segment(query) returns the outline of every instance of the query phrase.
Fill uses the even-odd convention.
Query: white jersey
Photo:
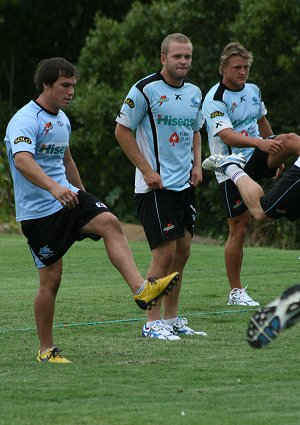
[[[45,173],[59,184],[67,187],[76,192],[79,190],[68,182],[65,173],[65,168],[63,162],[65,152],[69,145],[69,139],[71,130],[69,120],[64,112],[60,110],[57,115],[51,114],[43,109],[35,101],[31,101],[17,112],[12,118],[8,125],[4,142],[6,146],[10,169],[14,185],[14,192],[16,208],[16,217],[17,221],[41,218],[53,214],[62,208],[61,204],[52,196],[50,192],[35,185],[25,178],[22,173],[16,169],[14,161],[14,155],[19,152],[28,152],[32,154],[35,160]]]
[[[257,121],[267,114],[266,108],[262,100],[259,87],[255,83],[247,82],[241,90],[235,91],[229,90],[222,82],[213,86],[206,95],[203,103],[202,112],[206,125],[210,150],[211,154],[219,154],[227,155],[241,152],[248,162],[254,152],[254,148],[248,147],[243,148],[239,147],[231,147],[225,144],[218,134],[222,129],[230,128],[235,131],[250,137],[260,137],[258,125]],[[220,173],[215,173],[219,184],[228,178]]]
[[[119,123],[136,132],[136,140],[141,153],[155,171],[160,174],[164,188],[169,190],[180,191],[190,186],[189,182],[193,159],[193,142],[194,132],[199,131],[201,124],[201,114],[200,109],[202,97],[200,89],[190,82],[184,81],[181,87],[170,86],[158,72],[141,80],[131,88],[116,120]],[[150,190],[143,177],[142,173],[136,168],[135,181],[135,193],[145,193]]]

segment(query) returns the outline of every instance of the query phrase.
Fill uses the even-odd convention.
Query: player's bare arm
[[[65,207],[72,208],[78,201],[76,193],[66,187],[60,185],[47,175],[37,163],[34,159],[31,153],[27,152],[20,152],[14,155],[14,159],[16,167],[31,183],[44,189],[49,191],[55,199],[56,199]]]
[[[198,131],[194,133],[193,140],[193,147],[194,159],[193,166],[191,172],[190,184],[194,187],[195,187],[200,184],[203,180],[202,168],[201,149],[201,136],[199,131]]]
[[[228,146],[244,148],[249,147],[257,148],[264,152],[274,155],[280,154],[284,148],[281,140],[273,139],[265,139],[250,137],[237,132],[229,128],[221,130],[218,134],[221,138]]]
[[[152,169],[152,168],[141,153],[131,129],[122,125],[122,124],[117,123],[115,132],[115,136],[118,142],[129,159],[142,173],[145,181],[149,188],[153,190],[162,189],[163,186],[160,175]]]

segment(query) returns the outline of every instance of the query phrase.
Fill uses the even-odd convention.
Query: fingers
[[[76,204],[80,203],[79,202],[76,194],[72,192],[67,194],[62,195],[60,199],[59,200],[61,204],[64,208],[70,209],[75,208]]]

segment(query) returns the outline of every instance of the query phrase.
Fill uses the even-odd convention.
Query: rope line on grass
[[[59,329],[62,328],[68,328],[84,326],[90,326],[111,324],[122,323],[129,323],[139,321],[145,321],[145,317],[140,318],[136,318],[120,319],[99,321],[85,322],[74,323],[66,324],[59,324],[53,325],[53,328]],[[191,316],[212,316],[232,314],[248,313],[256,309],[251,309],[239,309],[227,310],[212,312],[207,312],[189,313],[183,315],[188,317]],[[32,331],[32,330],[36,331],[36,326],[32,327],[17,328],[5,329],[0,329],[0,334],[16,332]]]

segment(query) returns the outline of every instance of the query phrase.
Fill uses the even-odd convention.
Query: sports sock
[[[147,280],[145,280],[141,285],[139,289],[135,292],[135,295],[138,295],[142,293],[147,283]]]
[[[151,328],[152,326],[153,325],[161,320],[155,320],[153,321],[146,322],[146,326],[147,328]]]
[[[176,316],[176,318],[168,319],[163,319],[162,322],[166,325],[171,326],[176,322],[177,318]]]
[[[226,167],[225,171],[224,171],[226,176],[228,177],[236,184],[239,178],[247,175],[238,165],[234,164],[231,164]]]

